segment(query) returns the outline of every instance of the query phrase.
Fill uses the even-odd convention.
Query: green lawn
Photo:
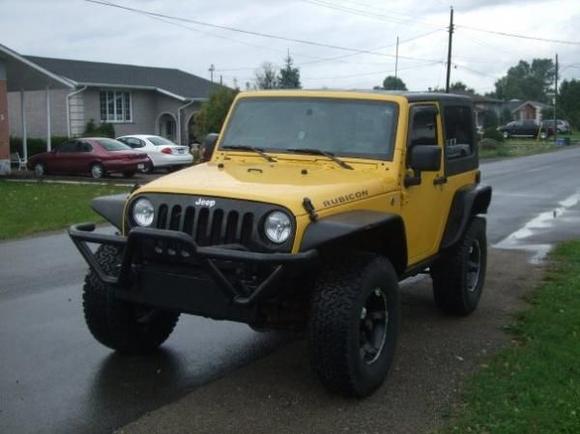
[[[127,192],[129,188],[124,188],[100,185],[69,185],[29,182],[12,182],[0,180],[0,239],[14,238],[39,232],[64,228],[71,224],[86,221],[101,222],[102,218],[92,211],[89,205],[91,199],[97,196]]]
[[[458,416],[445,432],[503,433],[580,433],[580,241],[564,243],[551,255],[554,262],[545,281],[531,298],[531,308],[519,316],[509,330],[513,337],[514,345],[493,358],[486,367],[468,381],[464,398],[464,407],[460,408]]]

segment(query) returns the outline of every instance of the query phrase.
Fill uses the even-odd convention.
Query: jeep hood
[[[395,188],[395,179],[387,173],[385,168],[379,169],[375,166],[363,169],[347,170],[338,166],[327,165],[265,164],[226,164],[222,169],[215,163],[210,162],[179,171],[146,184],[138,190],[138,194],[151,193],[169,193],[216,198],[230,198],[276,204],[286,207],[296,215],[301,215],[306,213],[302,204],[305,197],[309,198],[317,211],[337,206],[389,192]]]

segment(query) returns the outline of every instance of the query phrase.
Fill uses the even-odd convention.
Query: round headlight
[[[291,234],[292,228],[290,217],[285,213],[278,211],[274,211],[267,216],[264,223],[264,232],[267,238],[274,243],[281,244],[288,240]]]
[[[153,223],[154,217],[155,212],[153,204],[148,199],[144,198],[139,198],[134,204],[132,210],[132,216],[135,223],[140,226],[144,227],[148,227]]]

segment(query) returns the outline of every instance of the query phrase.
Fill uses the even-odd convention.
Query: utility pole
[[[555,57],[555,77],[554,100],[554,111],[553,115],[554,129],[554,141],[556,141],[558,132],[557,127],[557,109],[558,87],[558,77],[559,71],[558,54],[556,54]]]
[[[398,76],[398,67],[399,49],[399,36],[397,36],[396,41],[396,49],[395,68],[395,78],[399,77]]]
[[[449,35],[448,50],[447,63],[446,86],[446,93],[449,93],[450,87],[451,60],[452,56],[452,41],[454,29],[453,19],[454,13],[452,6],[450,9],[450,22],[448,31]]]
[[[211,64],[209,69],[208,70],[210,73],[211,81],[213,84],[214,78],[214,74],[215,68],[214,64]]]

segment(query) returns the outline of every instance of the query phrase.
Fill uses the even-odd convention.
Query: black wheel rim
[[[384,347],[387,338],[388,316],[388,306],[386,296],[381,288],[375,288],[368,296],[360,314],[359,338],[360,354],[361,358],[365,363],[370,364],[374,363],[380,356]]]
[[[475,292],[478,286],[479,281],[481,272],[481,261],[482,257],[481,250],[481,246],[478,240],[474,240],[470,247],[468,251],[467,264],[467,288],[469,292]]]

